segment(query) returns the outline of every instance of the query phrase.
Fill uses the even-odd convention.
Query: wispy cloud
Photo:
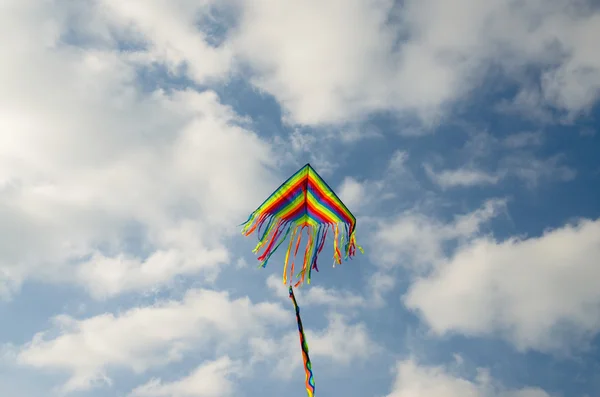
[[[310,342],[310,349],[311,359],[324,358],[336,365],[350,368],[353,362],[360,359],[375,359],[376,355],[381,352],[381,348],[372,338],[364,323],[350,323],[346,317],[336,314],[329,314],[327,328],[320,330],[309,329],[305,330],[307,338]],[[302,363],[293,357],[297,357],[298,337],[297,332],[285,334],[280,340],[259,337],[253,338],[250,342],[253,348],[253,362],[275,362],[271,367],[271,375],[280,378],[289,378],[294,374],[298,374]]]
[[[550,397],[544,390],[534,387],[526,387],[519,389],[509,389],[494,382],[486,369],[480,368],[475,379],[471,380],[454,373],[444,366],[432,366],[420,365],[415,359],[408,359],[397,363],[395,384],[391,393],[386,397],[399,397],[441,395],[449,397],[457,397],[461,396],[478,397]]]
[[[228,357],[222,357],[222,358],[202,364],[186,377],[172,382],[163,382],[159,379],[152,379],[147,383],[136,388],[130,393],[130,397],[186,397],[190,396],[201,397],[225,397],[234,395],[235,387],[235,378],[242,370],[242,364],[238,362],[233,361]]]
[[[506,207],[506,200],[496,199],[487,201],[482,207],[469,213],[455,216],[454,221],[447,223],[443,223],[432,217],[413,211],[408,211],[393,218],[380,222],[376,231],[371,240],[378,257],[376,263],[385,266],[403,266],[416,269],[427,269],[437,264],[445,258],[444,249],[445,242],[456,240],[466,240],[476,237],[483,225],[503,212]]]
[[[439,186],[444,189],[455,187],[466,187],[492,185],[496,184],[500,181],[502,177],[498,175],[492,175],[480,170],[464,168],[461,168],[453,170],[444,170],[436,173],[430,165],[424,165],[428,177]]]

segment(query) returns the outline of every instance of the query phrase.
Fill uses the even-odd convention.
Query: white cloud
[[[99,383],[110,382],[109,370],[116,368],[125,368],[141,373],[150,368],[163,365],[180,360],[186,351],[211,346],[230,346],[242,343],[251,336],[263,334],[267,325],[291,324],[292,316],[278,304],[262,303],[252,303],[246,298],[232,300],[227,293],[208,290],[189,290],[182,301],[164,301],[151,306],[130,309],[118,315],[105,314],[81,320],[65,315],[57,316],[54,320],[55,325],[53,329],[37,334],[29,343],[23,346],[18,354],[17,361],[21,364],[43,369],[60,369],[71,375],[63,389],[68,391],[88,389]]]
[[[367,198],[367,192],[365,186],[352,177],[346,177],[343,182],[339,189],[339,196],[342,201],[351,208],[359,208],[366,202]]]
[[[407,172],[406,165],[407,160],[408,162],[409,155],[406,151],[400,150],[396,150],[392,155],[388,164],[388,172],[391,172],[393,174],[403,174]]]
[[[600,16],[597,11],[593,12],[585,9],[573,12],[569,16],[574,14],[587,15],[578,25],[570,25],[571,20],[564,18],[557,27],[563,29],[569,24],[561,41],[565,48],[570,54],[557,68],[545,71],[541,80],[544,99],[551,104],[566,110],[570,117],[576,116],[581,112],[588,111],[595,102],[600,92],[600,56],[595,49],[596,45],[591,38],[600,35]]]
[[[76,6],[68,2],[9,1],[0,17],[0,57],[4,60],[0,66],[0,111],[3,115],[0,122],[0,185],[0,295],[9,296],[29,277],[51,282],[67,281],[84,284],[97,297],[112,296],[123,291],[139,291],[164,283],[176,276],[208,271],[207,275],[212,278],[220,265],[229,260],[229,253],[222,244],[222,237],[235,232],[231,227],[245,218],[249,202],[258,202],[272,180],[267,166],[273,163],[269,146],[240,125],[243,121],[212,92],[144,90],[137,78],[137,60],[126,52],[118,52],[111,27],[134,28],[158,43],[151,50],[173,54],[170,46],[182,46],[181,51],[209,62],[200,48],[193,49],[197,40],[182,38],[185,23],[173,29],[169,25],[179,12],[191,12],[184,20],[191,25],[193,13],[189,8],[176,10],[170,2],[155,1],[152,7],[136,2],[99,2]],[[70,36],[100,40],[105,44],[85,49],[68,45]],[[72,24],[76,15],[86,15],[86,22]],[[123,14],[125,19],[113,19],[115,11]],[[153,35],[176,35],[160,39]],[[166,17],[164,27],[158,16]]]
[[[165,284],[176,275],[183,275],[197,273],[203,270],[206,281],[214,281],[219,264],[223,264],[228,258],[227,251],[223,248],[212,251],[199,247],[197,249],[185,251],[175,249],[165,250],[157,250],[144,260],[119,254],[115,257],[109,257],[96,253],[87,261],[81,264],[76,271],[76,281],[86,285],[92,296],[99,299],[110,297],[126,291],[144,290]]]
[[[371,292],[371,300],[374,306],[379,307],[385,305],[384,295],[393,290],[396,284],[396,280],[392,275],[381,272],[375,272],[369,279],[368,287]]]
[[[406,306],[417,311],[436,334],[458,332],[468,335],[500,335],[513,343],[519,350],[536,349],[542,351],[563,352],[572,348],[579,348],[600,330],[600,294],[595,281],[600,275],[596,261],[600,254],[600,221],[585,220],[578,223],[547,231],[542,236],[527,238],[512,238],[505,241],[496,241],[490,238],[479,238],[459,248],[452,257],[444,261],[430,274],[415,281],[404,298]]]
[[[577,171],[568,165],[563,164],[564,156],[558,155],[544,159],[536,158],[530,155],[524,154],[506,157],[502,162],[502,166],[507,173],[511,173],[524,182],[528,186],[532,188],[538,186],[541,181],[558,181],[563,182],[573,180],[577,175]]]
[[[237,55],[251,64],[257,73],[253,83],[278,98],[288,112],[290,121],[302,124],[314,124],[346,122],[379,110],[395,110],[415,114],[428,124],[436,121],[454,104],[479,86],[490,69],[499,67],[506,77],[537,98],[528,111],[539,113],[549,107],[556,107],[574,117],[589,109],[600,93],[600,60],[591,38],[597,36],[600,13],[587,2],[570,2],[561,0],[520,2],[464,0],[451,5],[441,0],[408,1],[396,8],[392,0],[312,1],[290,1],[274,6],[267,0],[253,0],[241,3],[243,10],[242,19],[230,42]],[[542,69],[541,78],[527,77],[527,71],[533,67]]]
[[[534,188],[543,182],[564,182],[572,180],[577,176],[577,171],[566,163],[566,158],[564,154],[560,153],[547,157],[535,151],[542,142],[544,138],[541,132],[522,132],[509,135],[503,139],[497,137],[488,132],[475,132],[461,149],[461,158],[465,158],[465,164],[456,168],[437,171],[429,164],[424,165],[427,176],[435,183],[443,189],[458,187],[485,186],[496,185],[500,182],[513,177],[530,188]],[[490,158],[499,157],[495,169],[486,172],[484,168],[490,169]]]
[[[310,356],[314,369],[323,364],[323,357],[338,365],[348,366],[355,360],[362,358],[373,357],[380,352],[380,346],[372,340],[365,324],[361,323],[350,324],[347,318],[339,314],[329,313],[328,318],[328,326],[322,330],[316,331],[304,324]],[[302,361],[297,359],[300,350],[298,331],[284,335],[279,341],[264,337],[253,337],[250,342],[253,351],[252,362],[257,363],[265,361],[274,362],[271,375],[278,377],[289,378],[302,367]]]
[[[427,367],[419,366],[414,360],[407,360],[398,363],[396,377],[392,392],[386,397],[426,397],[436,395],[442,395],[445,397],[479,397],[483,395],[483,389],[485,386],[453,375],[449,373],[442,367]]]
[[[483,185],[490,185],[497,184],[500,180],[502,176],[489,174],[480,170],[465,168],[460,168],[452,170],[444,170],[436,173],[429,165],[425,165],[425,169],[428,176],[431,180],[444,189],[456,187],[469,187]]]
[[[116,0],[102,0],[97,3],[96,12],[102,13],[111,27],[116,27],[118,33],[127,39],[136,39],[146,45],[145,49],[136,51],[134,59],[142,65],[150,64],[154,62],[165,65],[173,75],[181,74],[182,67],[187,66],[186,74],[191,78],[200,83],[213,79],[220,79],[227,78],[233,55],[231,49],[225,44],[218,47],[211,46],[207,43],[205,34],[198,30],[198,20],[203,16],[208,16],[214,1],[210,0],[193,1],[187,0],[154,0],[146,1],[136,0],[124,2]]]
[[[444,243],[456,240],[467,240],[473,238],[484,224],[500,214],[504,210],[506,201],[497,199],[487,201],[482,207],[470,213],[456,216],[451,223],[444,224],[433,218],[412,211],[408,211],[392,219],[379,221],[378,227],[371,239],[371,251],[376,252],[377,258],[372,261],[385,267],[399,265],[414,269],[426,270],[436,265],[445,258]]]
[[[163,383],[160,379],[152,379],[147,383],[134,389],[130,394],[131,397],[225,397],[234,395],[235,385],[232,379],[242,372],[242,363],[231,360],[228,356],[216,360],[204,363],[187,376],[177,381]]]
[[[372,94],[385,88],[384,86],[374,87],[370,82],[370,74],[378,70],[385,74],[386,55],[393,36],[386,33],[382,26],[392,2],[386,0],[316,1],[294,1],[274,4],[264,0],[242,1],[243,14],[239,29],[232,41],[237,53],[250,62],[260,73],[254,81],[256,85],[275,95],[290,113],[292,120],[310,124],[326,121],[341,121],[354,109],[373,106],[381,99]],[[344,110],[346,104],[350,109]]]
[[[346,308],[361,307],[367,304],[365,298],[347,291],[341,291],[312,285],[305,288],[299,288],[294,290],[294,294],[302,306],[321,305],[339,309]],[[281,277],[272,275],[267,278],[266,285],[280,298],[289,300],[289,294],[287,285],[283,285]]]
[[[497,386],[484,369],[479,369],[479,373],[475,380],[470,380],[453,373],[443,366],[422,366],[413,359],[397,362],[396,371],[396,376],[392,392],[385,397],[429,397],[433,396],[454,397],[551,397],[548,393],[539,388],[528,387],[519,389],[507,389],[501,386]]]
[[[521,148],[529,146],[537,146],[542,144],[544,138],[541,131],[534,132],[523,132],[512,134],[503,139],[502,143],[509,148]]]
[[[367,287],[364,291],[357,293],[347,290],[342,290],[317,286],[295,289],[294,294],[302,307],[309,306],[324,306],[331,310],[338,312],[346,310],[351,313],[356,313],[351,309],[371,309],[381,307],[387,303],[384,299],[384,295],[391,291],[395,285],[395,280],[393,276],[382,272],[376,271],[368,278]],[[287,286],[282,284],[281,280],[278,276],[272,275],[267,278],[266,284],[279,299],[289,301],[289,295]]]
[[[310,338],[310,345],[312,354],[316,357],[330,357],[334,362],[345,365],[351,364],[354,359],[364,358],[370,355],[376,355],[379,351],[379,347],[375,341],[370,337],[367,327],[364,323],[349,324],[346,318],[338,314],[329,314],[329,320],[328,327],[320,332],[307,330],[307,339]]]
[[[396,198],[394,187],[401,185],[405,191],[413,189],[418,185],[413,175],[408,168],[406,163],[409,157],[408,152],[401,150],[396,150],[392,155],[380,179],[370,179],[359,181],[352,177],[346,177],[337,191],[340,197],[348,206],[353,211],[367,212],[367,208],[376,208],[384,201]]]

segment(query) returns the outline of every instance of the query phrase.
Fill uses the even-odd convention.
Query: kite
[[[357,248],[363,252],[361,247],[356,245],[355,231],[356,227],[356,220],[354,216],[310,164],[306,164],[279,187],[254,211],[243,225],[242,233],[247,236],[256,231],[259,236],[259,241],[253,252],[258,252],[261,248],[266,247],[263,253],[258,258],[262,267],[266,267],[268,260],[281,244],[290,236],[288,247],[285,257],[283,279],[284,285],[288,278],[288,267],[290,259],[292,259],[289,276],[291,280],[294,270],[294,260],[297,255],[303,233],[305,230],[308,239],[304,253],[304,259],[301,271],[297,274],[299,278],[294,287],[301,285],[305,280],[310,283],[312,269],[318,271],[317,258],[324,246],[329,231],[333,232],[334,256],[334,265],[343,263],[340,245],[344,247],[344,260],[353,257]],[[290,255],[294,246],[293,259]]]
[[[294,280],[295,261],[304,232],[307,238],[301,270],[296,274],[295,288],[306,282],[310,284],[312,269],[318,272],[317,259],[323,248],[329,232],[333,234],[333,266],[342,264],[342,249],[344,261],[355,256],[356,248],[364,252],[356,242],[356,218],[310,164],[306,164],[281,185],[250,216],[243,225],[242,234],[248,236],[256,231],[259,241],[253,252],[258,253],[261,249],[265,249],[258,259],[261,263],[259,267],[266,267],[268,260],[284,241],[289,237],[288,245],[284,260],[283,283],[289,282],[289,295],[295,308],[306,377],[306,389],[309,397],[314,397],[315,384],[305,336],[297,303],[293,293],[292,285]]]

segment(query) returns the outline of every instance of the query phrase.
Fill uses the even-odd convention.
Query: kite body
[[[250,215],[249,219],[244,223],[242,232],[246,237],[256,231],[259,236],[259,242],[253,252],[264,251],[258,258],[264,268],[270,257],[285,240],[290,236],[285,259],[283,278],[284,285],[288,280],[288,266],[290,284],[294,275],[295,261],[303,235],[307,238],[301,270],[297,274],[296,288],[306,280],[310,283],[312,269],[318,271],[317,258],[322,250],[329,232],[333,234],[334,254],[334,266],[342,263],[342,247],[345,259],[353,257],[357,248],[362,251],[361,247],[356,245],[355,231],[356,221],[354,216],[326,183],[310,165],[306,164],[286,181]]]

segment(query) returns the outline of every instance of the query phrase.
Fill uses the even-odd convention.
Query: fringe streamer
[[[329,230],[333,231],[334,256],[334,266],[342,264],[342,251],[339,247],[343,247],[344,255],[343,259],[346,260],[354,256],[357,248],[363,253],[362,247],[357,246],[354,231],[345,224],[325,223],[314,225],[281,219],[269,214],[252,214],[247,222],[243,224],[242,234],[248,236],[256,231],[260,240],[252,252],[256,253],[263,250],[262,254],[257,258],[261,262],[259,267],[266,267],[268,260],[291,233],[291,238],[286,251],[283,275],[283,283],[286,284],[289,278],[291,284],[293,277],[297,280],[294,286],[297,287],[306,282],[310,284],[312,268],[318,272],[317,259],[324,246]],[[294,275],[294,264],[304,230],[306,230],[307,239],[301,271]],[[292,256],[292,242],[297,235],[296,247]],[[292,262],[289,275],[287,271],[291,258]]]

